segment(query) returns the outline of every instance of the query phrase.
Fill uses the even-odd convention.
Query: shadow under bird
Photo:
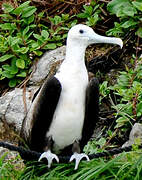
[[[80,161],[84,157],[89,162],[89,157],[85,153],[81,153],[83,148],[91,137],[93,133],[96,124],[98,120],[99,104],[99,85],[98,80],[94,77],[89,83],[87,70],[85,64],[85,51],[88,45],[99,43],[106,43],[119,45],[122,49],[123,44],[122,40],[119,38],[101,36],[95,33],[92,28],[82,24],[78,24],[71,28],[68,33],[66,51],[66,55],[65,59],[61,65],[59,69],[55,75],[47,79],[35,95],[30,109],[26,117],[23,122],[21,132],[21,136],[30,148],[32,150],[42,153],[39,159],[40,162],[44,158],[46,158],[48,162],[48,166],[50,169],[53,159],[59,162],[58,154],[65,155],[70,155],[70,161],[75,160],[75,169],[77,169]]]

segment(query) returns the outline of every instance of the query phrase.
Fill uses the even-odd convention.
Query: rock
[[[4,158],[5,160],[10,159],[14,159],[18,154],[19,156],[19,153],[12,151],[9,150],[5,148],[1,147],[0,148],[0,158],[4,156],[6,157]]]
[[[23,99],[23,89],[17,88],[16,87],[13,91],[6,93],[7,94],[1,97],[0,98],[0,120],[5,121],[10,125],[14,126],[18,132],[19,132],[21,128],[22,122],[26,114],[25,109],[25,107]],[[34,88],[28,88],[26,91],[26,102],[27,110],[28,110],[31,104],[32,97],[34,93],[37,89],[37,87],[32,87]]]
[[[20,156],[18,152],[8,150],[8,149],[1,147],[0,148],[0,160],[2,157],[3,162],[11,161],[9,162],[12,163],[14,166],[15,167],[18,169],[24,168],[25,166],[23,161]]]
[[[0,122],[0,134],[3,134],[4,132],[5,131],[3,122]]]
[[[135,123],[134,126],[133,126],[129,136],[129,140],[128,141],[124,143],[122,147],[132,146],[130,145],[135,144],[136,139],[140,139],[142,144],[142,124],[138,123]]]
[[[54,70],[54,66],[56,69],[61,63],[64,60],[65,56],[65,51],[66,47],[65,46],[61,46],[63,47],[60,47],[52,51],[45,53],[42,58],[38,61],[36,65],[36,69],[32,76],[32,77],[29,82],[29,84],[40,84],[48,75],[52,69],[53,68]]]
[[[4,119],[4,114],[5,116],[6,112],[8,106],[11,101],[13,94],[14,96],[14,90],[13,92],[9,92],[5,94],[7,95],[0,97],[0,119]]]
[[[64,46],[48,52],[37,62],[35,72],[34,71],[31,78],[29,81],[28,88],[26,88],[26,98],[25,96],[26,102],[26,106],[27,112],[29,109],[31,104],[32,98],[35,92],[39,87],[40,84],[43,83],[43,82],[48,75],[53,74],[54,74],[65,57],[65,46]],[[4,121],[16,129],[16,131],[20,132],[22,122],[26,115],[25,104],[23,100],[24,98],[23,99],[24,94],[23,93],[23,89],[17,88],[14,89],[14,90],[5,94],[4,96],[0,97],[0,122]],[[0,130],[1,132],[1,128]]]

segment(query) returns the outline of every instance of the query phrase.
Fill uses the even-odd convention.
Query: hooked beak
[[[89,42],[90,44],[101,43],[115,44],[120,46],[121,50],[123,46],[123,41],[119,38],[112,37],[108,37],[99,35],[94,32],[94,36],[93,34],[90,38],[89,36]]]

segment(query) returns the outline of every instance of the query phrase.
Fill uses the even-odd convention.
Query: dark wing
[[[33,102],[39,93],[41,89],[42,86],[40,86],[34,94],[32,99],[32,103]]]
[[[23,123],[21,133],[22,138],[24,139],[29,146],[31,150],[36,150],[34,151],[42,152],[44,147],[45,141],[45,136],[50,126],[56,107],[57,106],[61,91],[61,85],[57,78],[54,77],[48,78],[42,86],[40,90],[34,98],[34,99],[30,112],[26,115],[29,117],[26,117]],[[29,121],[29,126],[27,121]],[[28,128],[30,129],[25,129]]]
[[[93,78],[89,83],[89,84],[86,91],[86,97],[85,114],[84,124],[83,127],[82,138],[80,142],[81,151],[83,148],[87,143],[93,134],[95,127],[96,123],[98,122],[99,114],[99,83],[97,78]]]

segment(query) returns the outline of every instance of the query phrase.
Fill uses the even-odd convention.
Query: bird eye
[[[80,34],[83,34],[85,32],[81,29],[79,30]]]

